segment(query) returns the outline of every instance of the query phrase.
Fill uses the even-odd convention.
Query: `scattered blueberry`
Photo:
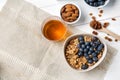
[[[88,66],[87,64],[83,64],[81,67],[81,69],[85,70],[86,68],[87,70]]]

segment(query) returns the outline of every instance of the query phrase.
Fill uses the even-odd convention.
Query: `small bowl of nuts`
[[[107,47],[103,40],[100,38],[98,38],[98,37],[91,34],[78,34],[70,36],[65,42],[64,45],[64,55],[67,62],[72,68],[81,72],[84,72],[89,71],[93,69],[99,65],[104,59],[106,55],[107,51]]]
[[[73,3],[68,3],[70,4],[66,4],[61,8],[60,13],[61,18],[68,24],[73,24],[79,21],[79,20],[81,16],[81,9],[80,9],[78,5],[77,7],[77,5]]]

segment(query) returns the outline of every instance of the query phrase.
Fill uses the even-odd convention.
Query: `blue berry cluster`
[[[98,61],[98,57],[97,57],[102,50],[103,50],[104,46],[104,43],[103,45],[97,37],[92,37],[92,41],[87,42],[85,41],[84,40],[84,36],[79,36],[79,42],[78,46],[79,50],[78,53],[77,53],[79,57],[85,56],[84,57],[86,58],[87,62],[87,63],[91,64]],[[83,68],[83,70],[88,68],[88,65],[87,64],[83,64],[81,68],[82,70]]]
[[[107,0],[85,0],[85,2],[89,5],[94,7],[98,7],[104,5],[106,1]]]

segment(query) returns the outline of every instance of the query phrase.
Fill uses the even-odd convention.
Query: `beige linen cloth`
[[[22,0],[8,0],[2,11],[0,13],[0,80],[103,80],[105,75],[112,60],[114,55],[114,48],[108,47],[109,48],[110,48],[106,58],[102,64],[100,64],[100,66],[93,70],[89,72],[83,73],[81,73],[70,68],[66,62],[64,58],[64,55],[62,50],[63,42],[55,43],[49,41],[44,38],[41,34],[40,29],[42,21],[47,17],[51,15],[34,6],[33,5]],[[78,30],[73,29],[71,30],[75,33],[83,33],[82,31],[78,31]]]

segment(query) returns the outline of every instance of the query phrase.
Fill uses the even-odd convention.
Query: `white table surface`
[[[79,29],[88,33],[91,33],[93,31],[89,26],[89,24],[88,24],[91,19],[89,15],[90,12],[95,13],[93,14],[97,16],[98,12],[98,9],[94,8],[92,8],[88,6],[84,3],[84,0],[25,0],[40,8],[53,15],[55,15],[59,16],[59,11],[61,7],[62,6],[66,3],[71,3],[69,2],[75,3],[81,8],[82,12],[82,16],[79,22],[80,23],[78,23],[73,26]],[[97,19],[103,21],[103,22],[106,21],[110,22],[110,27],[109,25],[108,29],[120,35],[120,0],[110,0],[110,2],[107,6],[103,8],[104,12],[103,16],[100,18],[101,17],[97,17]],[[115,41],[112,42],[104,41],[113,47],[117,50],[117,54],[114,58],[114,60],[113,60],[111,65],[108,70],[104,80],[119,80],[120,66],[120,40],[119,42],[115,42]],[[1,10],[7,0],[0,0],[0,10]],[[103,39],[106,34],[104,33],[99,33],[99,37],[100,35]],[[113,18],[114,16],[117,20],[116,21],[112,21],[111,18]]]

